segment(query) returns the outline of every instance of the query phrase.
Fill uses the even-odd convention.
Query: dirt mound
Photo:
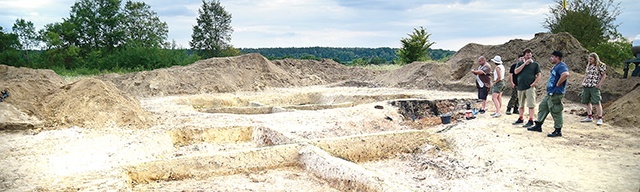
[[[147,113],[142,110],[139,103],[118,90],[113,84],[94,79],[81,80],[75,83],[65,86],[65,81],[52,70],[44,70],[24,68],[17,68],[0,64],[0,90],[8,89],[10,95],[4,102],[0,103],[0,129],[30,129],[45,126],[71,125],[82,126],[93,126],[100,127],[106,123],[110,122],[117,125],[138,127],[148,125]]]
[[[450,69],[448,65],[444,63],[432,62],[414,62],[403,67],[377,76],[373,81],[379,84],[386,86],[413,89],[435,89],[455,91],[471,89],[471,86],[463,85],[450,81],[450,73],[447,73]]]
[[[276,65],[299,79],[304,79],[308,78],[313,79],[318,78],[327,83],[331,83],[343,81],[364,80],[371,80],[374,76],[374,74],[378,74],[382,72],[372,71],[356,67],[348,67],[329,59],[324,59],[320,61],[313,60],[285,59],[283,60],[277,60],[271,61]],[[304,82],[301,84],[308,85],[315,82]]]
[[[640,83],[635,85],[635,87],[632,91],[620,98],[613,102],[612,104],[605,108],[605,120],[613,125],[624,127],[634,127],[638,128],[638,124],[640,124],[640,111],[637,109],[640,109]]]
[[[556,34],[544,33],[538,33],[530,40],[515,39],[501,45],[481,45],[473,43],[469,44],[462,48],[446,62],[451,68],[451,80],[461,80],[465,84],[473,84],[475,80],[474,75],[470,73],[471,69],[477,67],[476,59],[480,56],[484,56],[487,58],[491,58],[496,55],[500,55],[507,69],[514,63],[516,63],[517,57],[524,49],[529,48],[532,50],[534,58],[540,65],[543,72],[543,79],[548,78],[548,71],[554,66],[550,63],[549,56],[555,50],[561,50],[564,54],[564,61],[573,72],[584,73],[584,65],[587,63],[588,51],[580,45],[580,43],[568,33],[560,33]],[[537,88],[544,88],[541,82]]]
[[[476,61],[479,56],[490,58],[496,55],[500,55],[507,69],[515,62],[518,55],[526,48],[532,49],[535,60],[540,63],[542,71],[541,81],[536,86],[538,95],[542,96],[546,89],[546,81],[549,76],[549,72],[553,65],[550,63],[549,56],[553,50],[560,50],[565,54],[564,61],[572,71],[569,81],[566,98],[573,101],[579,101],[582,89],[580,83],[584,76],[584,69],[587,62],[588,51],[582,47],[579,42],[568,33],[551,34],[547,33],[538,33],[530,40],[515,39],[501,45],[483,45],[471,43],[462,48],[444,64],[418,62],[410,64],[386,74],[379,75],[375,81],[388,86],[408,88],[425,88],[459,91],[475,91],[475,77],[469,71],[477,66]],[[634,83],[626,79],[619,79],[615,72],[609,72],[608,77],[602,90],[603,102],[612,101],[631,91],[634,86],[627,86]],[[510,94],[511,89],[506,89],[505,94]]]
[[[586,63],[588,54],[587,50],[581,47],[579,42],[568,33],[551,34],[545,33],[537,33],[533,39],[529,40],[515,39],[501,45],[482,45],[474,43],[468,44],[462,48],[445,63],[443,64],[435,62],[415,62],[385,74],[380,75],[374,79],[377,82],[389,86],[398,87],[427,89],[425,88],[459,91],[475,91],[475,76],[469,72],[477,66],[476,61],[479,56],[483,56],[490,58],[496,55],[501,56],[506,68],[510,67],[516,60],[518,55],[526,48],[531,48],[534,53],[534,59],[540,63],[543,70],[543,80],[549,77],[548,71],[552,66],[547,56],[554,50],[562,50],[565,54],[565,61],[574,72],[583,72],[582,63]],[[539,83],[537,87],[540,94],[545,90],[544,83]]]
[[[0,90],[7,89],[10,95],[4,102],[0,103],[0,108],[2,111],[2,115],[0,115],[0,130],[5,129],[26,129],[43,126],[41,120],[45,117],[42,114],[44,107],[42,103],[45,97],[57,91],[59,87],[64,85],[64,80],[52,70],[37,70],[26,68],[18,68],[4,65],[0,65]]]
[[[473,76],[469,72],[472,67],[476,67],[476,61],[478,56],[483,56],[490,58],[496,55],[500,55],[506,67],[516,62],[518,56],[524,49],[529,48],[532,50],[534,59],[539,63],[542,69],[549,69],[553,66],[550,62],[549,57],[554,50],[558,50],[564,53],[564,62],[568,64],[571,71],[584,73],[584,66],[587,62],[588,52],[576,39],[569,34],[564,32],[559,34],[541,33],[535,34],[534,38],[530,40],[515,39],[501,45],[481,45],[473,43],[469,44],[462,48],[446,62],[452,67],[452,71],[457,72],[451,76],[455,80],[465,77]],[[468,68],[468,70],[460,70],[461,67]]]
[[[214,58],[199,61],[187,66],[178,66],[167,68],[121,75],[113,74],[97,77],[101,79],[113,82],[120,89],[132,95],[143,97],[186,94],[215,93],[241,91],[258,91],[270,87],[282,87],[303,86],[325,84],[357,77],[367,77],[374,73],[363,69],[350,68],[330,60],[324,60],[320,61],[287,59],[272,62],[259,54],[253,53],[234,57]]]
[[[131,127],[145,127],[149,125],[148,114],[140,106],[139,102],[133,99],[118,89],[110,82],[106,82],[96,79],[83,79],[62,87],[60,91],[46,97],[45,102],[45,114],[47,118],[47,122],[53,125],[75,125],[83,127],[104,127],[113,124],[120,126]]]

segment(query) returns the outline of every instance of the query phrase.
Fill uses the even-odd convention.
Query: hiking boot
[[[588,117],[586,117],[586,118],[580,121],[581,122],[591,122],[594,120],[592,118]]]
[[[542,132],[542,122],[535,121],[534,123],[535,125],[529,128],[526,129],[529,131],[533,131]]]
[[[529,127],[534,126],[534,121],[530,120],[528,120],[528,122],[524,125],[523,126],[524,128],[528,128]]]
[[[512,108],[507,108],[506,113],[506,115],[511,115],[512,114],[511,109]]]
[[[596,124],[598,125],[602,125],[603,124],[603,120],[602,119],[598,119]]]
[[[521,119],[519,118],[518,120],[513,123],[512,124],[512,125],[516,125],[521,124],[523,123],[523,119]]]
[[[555,131],[547,135],[549,137],[560,137],[562,136],[561,129],[562,128],[556,128]]]

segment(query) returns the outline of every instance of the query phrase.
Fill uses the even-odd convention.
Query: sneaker
[[[512,114],[511,109],[512,108],[507,108],[506,113],[506,115],[511,115]]]
[[[592,118],[586,117],[586,118],[580,121],[581,122],[591,122],[594,120]]]
[[[534,122],[531,120],[530,120],[524,125],[522,126],[526,128],[533,126],[534,126]]]
[[[603,120],[602,119],[598,119],[596,124],[598,125],[602,125],[603,124]]]
[[[512,124],[512,125],[516,125],[521,124],[523,123],[523,119],[519,119],[513,123]]]
[[[480,110],[479,111],[480,114],[484,114],[486,111],[482,109]]]
[[[495,113],[491,116],[495,118],[496,118],[501,116],[501,113]]]

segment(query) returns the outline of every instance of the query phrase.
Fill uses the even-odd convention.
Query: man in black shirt
[[[507,109],[506,114],[508,115],[512,114],[512,108],[513,110],[513,114],[519,114],[518,109],[519,104],[518,103],[517,82],[517,77],[518,75],[514,73],[516,67],[519,62],[523,62],[524,61],[523,56],[522,54],[518,56],[518,61],[515,63],[511,65],[509,72],[509,84],[512,89],[511,96],[507,106]]]

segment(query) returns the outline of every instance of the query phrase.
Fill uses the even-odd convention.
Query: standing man
[[[493,72],[493,79],[492,96],[492,100],[495,106],[496,110],[496,112],[491,116],[494,117],[500,117],[501,115],[500,111],[502,106],[502,93],[504,89],[505,85],[504,80],[505,71],[505,67],[502,64],[501,58],[498,54],[490,61],[495,62],[496,66]]]
[[[478,99],[482,101],[481,108],[478,112],[482,114],[486,112],[486,107],[487,97],[489,92],[489,88],[491,88],[491,67],[489,63],[487,61],[485,57],[481,56],[478,58],[478,62],[479,66],[477,70],[471,70],[471,74],[472,73],[476,75],[476,81],[478,89]]]
[[[601,102],[601,97],[600,88],[603,82],[606,78],[606,65],[600,61],[599,57],[595,52],[589,54],[589,61],[586,68],[585,78],[583,79],[582,84],[583,89],[581,102],[584,104],[587,104],[587,111],[588,117],[580,121],[583,122],[593,122],[592,105],[596,105],[596,108],[598,115],[597,125],[602,125],[603,123],[602,117],[603,113]]]
[[[532,51],[529,49],[525,49],[523,52],[523,62],[519,62],[513,73],[518,75],[517,88],[518,88],[519,112],[519,119],[512,124],[515,125],[523,123],[524,110],[525,104],[529,109],[529,119],[527,123],[522,127],[530,127],[534,125],[533,121],[536,98],[535,100],[536,95],[535,86],[541,76],[539,64],[532,59]]]
[[[546,136],[551,137],[558,137],[562,136],[561,130],[563,125],[563,118],[562,114],[563,110],[563,105],[562,100],[565,93],[566,81],[570,74],[567,65],[562,61],[563,53],[555,50],[550,58],[552,64],[554,64],[546,87],[547,93],[539,105],[538,116],[534,126],[527,129],[530,131],[535,131],[542,132],[542,123],[550,112],[554,120],[554,126],[555,130]]]
[[[524,62],[523,56],[522,54],[518,56],[518,61],[510,66],[508,81],[509,79],[509,84],[512,89],[511,96],[507,106],[507,109],[506,114],[511,116],[512,112],[511,108],[512,109],[514,114],[519,114],[518,107],[518,100],[517,81],[517,74],[514,74],[515,69],[518,63],[520,62]]]

